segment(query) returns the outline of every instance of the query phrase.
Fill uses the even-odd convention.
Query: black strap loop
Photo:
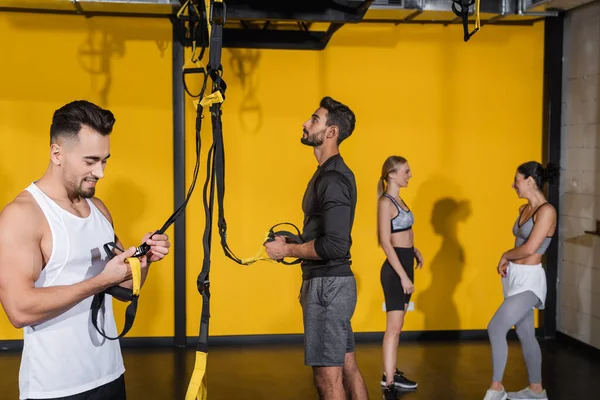
[[[195,98],[202,96],[205,90],[206,85],[208,77],[208,75],[205,68],[201,67],[197,67],[193,68],[183,68],[182,78],[184,89],[189,96]],[[186,75],[191,74],[197,74],[200,73],[204,76],[202,89],[199,94],[193,95],[189,90],[187,86],[186,79]]]
[[[464,36],[464,41],[467,42],[479,29],[479,15],[476,11],[476,17],[477,21],[476,26],[472,32],[469,32],[468,24],[469,10],[470,6],[476,5],[476,0],[452,0],[452,9],[455,14],[462,19],[463,30]]]
[[[91,309],[92,314],[91,317],[94,328],[105,338],[111,340],[115,340],[119,339],[128,333],[133,324],[137,310],[138,300],[138,296],[133,296],[130,290],[120,287],[114,287],[97,294],[93,297]],[[131,303],[127,306],[125,316],[125,323],[122,332],[116,337],[107,336],[103,329],[99,326],[97,322],[99,311],[103,306],[105,294],[110,294],[113,296],[122,300],[131,298]]]
[[[269,231],[269,237],[268,242],[275,240],[275,236],[281,236],[285,237],[287,243],[303,244],[302,236],[299,228],[295,225],[289,222],[284,222],[274,225]],[[285,265],[295,265],[301,263],[303,259],[297,259],[293,261],[286,261],[285,259],[281,259],[276,261]],[[295,229],[295,233],[285,230],[279,230],[275,231],[275,228],[282,225],[290,225]]]
[[[126,335],[133,325],[137,311],[138,297],[134,295],[132,289],[125,288],[120,286],[114,286],[99,293],[95,294],[92,300],[91,309],[91,317],[94,328],[105,338],[111,340],[116,340]],[[98,318],[99,312],[103,307],[105,296],[106,293],[122,301],[130,301],[130,304],[127,306],[125,314],[125,323],[122,332],[116,337],[108,337],[102,328],[98,324]],[[115,255],[114,251],[115,249],[123,252],[113,241],[104,245],[104,248],[110,260],[113,259]],[[136,252],[136,254],[139,250],[139,246]]]
[[[92,320],[95,329],[103,336],[108,339],[114,340],[124,336],[131,328],[135,319],[137,308],[138,296],[133,296],[132,290],[115,286],[95,295],[91,304]],[[99,311],[103,304],[105,293],[113,295],[118,299],[126,301],[131,301],[126,310],[125,319],[125,326],[121,334],[115,338],[111,338],[105,335],[103,331],[99,329],[97,322],[97,318]],[[150,238],[157,234],[162,234],[181,216],[187,205],[195,188],[199,170],[201,142],[200,134],[202,119],[202,106],[198,104],[196,123],[196,161],[194,169],[192,182],[190,186],[183,202],[166,221],[161,228],[153,233]],[[189,68],[182,71],[182,78],[186,92],[192,97],[204,97],[209,75],[204,68]],[[192,73],[199,73],[200,71],[204,74],[203,85],[199,96],[193,96],[189,91],[185,82],[185,75]],[[114,250],[125,251],[117,246],[114,242],[104,244],[104,248],[110,260],[114,257]],[[146,255],[150,248],[146,243],[142,243],[137,247],[133,257],[140,257]],[[194,27],[193,20],[190,24]]]

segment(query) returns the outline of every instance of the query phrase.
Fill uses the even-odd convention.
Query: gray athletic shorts
[[[355,310],[357,300],[356,283],[354,276],[345,276],[341,277],[318,277],[303,281],[299,299],[303,310],[305,359],[305,366],[343,366],[346,353],[354,352],[354,336],[351,325],[351,319]]]

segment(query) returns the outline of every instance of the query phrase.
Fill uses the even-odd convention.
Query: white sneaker
[[[537,393],[533,391],[528,387],[518,392],[508,392],[508,399],[523,400],[548,400],[547,394],[544,388],[541,393]]]
[[[507,394],[503,387],[502,390],[498,391],[492,390],[493,389],[488,389],[485,396],[483,400],[507,400]]]

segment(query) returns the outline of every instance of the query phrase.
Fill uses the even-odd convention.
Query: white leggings
[[[531,291],[526,291],[506,298],[497,311],[487,327],[492,349],[493,371],[493,382],[501,382],[503,377],[508,355],[507,333],[514,325],[522,347],[523,354],[528,372],[530,384],[541,384],[541,351],[535,335],[533,307],[538,306],[540,302],[539,298]]]

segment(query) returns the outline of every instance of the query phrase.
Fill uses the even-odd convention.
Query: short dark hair
[[[321,98],[320,107],[328,111],[326,125],[329,126],[336,125],[339,131],[337,141],[338,145],[352,134],[355,127],[355,114],[351,111],[349,107],[335,100],[328,96]]]
[[[88,101],[82,100],[79,100],[68,103],[57,110],[54,113],[50,130],[51,143],[54,143],[58,137],[71,138],[77,137],[83,125],[87,126],[104,136],[109,135],[112,131],[115,122],[115,118],[112,112],[104,109]]]
[[[538,189],[542,191],[544,186],[545,182],[554,183],[557,178],[558,178],[560,170],[558,166],[550,163],[544,168],[544,166],[538,162],[534,161],[530,161],[522,164],[518,167],[517,171],[524,176],[525,180],[526,179],[531,176],[535,182]]]

